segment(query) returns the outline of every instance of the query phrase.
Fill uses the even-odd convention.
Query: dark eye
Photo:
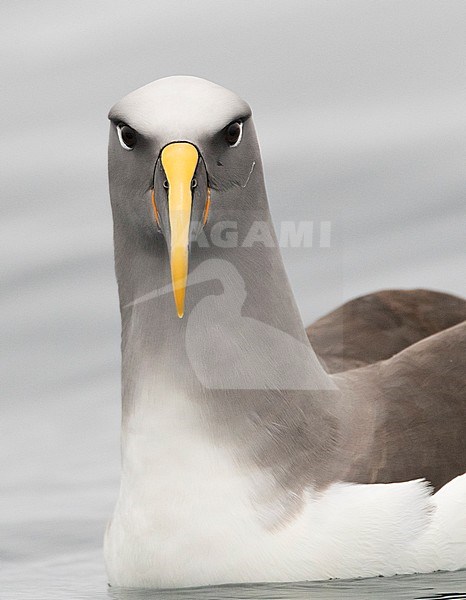
[[[243,125],[241,121],[237,121],[230,123],[226,129],[225,138],[227,142],[230,146],[236,146],[241,141],[242,131],[242,125]]]
[[[123,148],[127,150],[132,150],[135,146],[137,142],[137,136],[136,131],[124,123],[120,123],[117,128],[120,142]]]

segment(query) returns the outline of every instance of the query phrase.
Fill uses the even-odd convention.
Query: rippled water
[[[168,600],[219,600],[224,599],[279,600],[329,600],[370,598],[380,600],[391,598],[400,600],[435,599],[466,599],[466,571],[447,573],[442,572],[426,575],[402,576],[361,580],[279,584],[232,585],[174,590],[143,590],[108,588],[102,569],[100,553],[95,551],[61,555],[51,560],[17,564],[4,567],[0,592],[1,599],[16,600]]]

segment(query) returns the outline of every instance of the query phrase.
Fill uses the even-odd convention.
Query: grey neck
[[[204,388],[223,388],[234,389],[240,387],[247,389],[277,387],[281,389],[329,389],[331,383],[310,346],[286,275],[272,224],[261,170],[259,165],[253,173],[254,184],[245,189],[236,187],[219,193],[213,189],[210,219],[199,239],[191,249],[185,316],[181,320],[177,317],[170,287],[169,259],[165,242],[160,235],[142,235],[114,213],[115,261],[119,290],[122,324],[123,382],[123,403],[135,400],[125,397],[135,387],[127,384],[137,378],[136,372],[148,369],[168,385],[186,392]],[[250,365],[249,373],[237,373],[229,379],[228,374],[238,363],[238,354],[242,365]],[[256,373],[255,366],[268,365],[270,372]]]
[[[213,190],[210,220],[205,229],[206,239],[215,237],[215,228],[220,218],[235,222],[239,240],[235,247],[193,245],[190,256],[190,269],[184,318],[177,317],[170,286],[169,260],[164,240],[154,235],[137,235],[115,214],[115,259],[122,318],[122,362],[123,432],[132,430],[175,398],[183,397],[202,411],[209,430],[223,445],[228,439],[234,451],[245,460],[277,471],[277,480],[294,488],[302,483],[302,472],[308,473],[312,481],[323,484],[331,474],[328,457],[334,454],[339,426],[339,393],[332,379],[322,368],[308,341],[284,268],[272,225],[261,172],[257,169],[254,175],[256,184],[249,189]],[[243,242],[255,221],[270,232],[273,244],[256,243],[243,247]],[[288,464],[285,454],[275,455],[274,446],[287,448],[304,461]]]

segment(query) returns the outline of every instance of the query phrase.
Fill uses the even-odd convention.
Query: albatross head
[[[200,78],[184,76],[177,76],[157,80],[129,94],[112,107],[109,114],[111,124],[109,148],[109,172],[113,208],[130,227],[135,228],[137,235],[163,236],[167,244],[174,297],[178,316],[183,317],[190,247],[208,223],[221,215],[218,204],[226,203],[234,196],[233,192],[244,188],[254,166],[261,159],[248,104],[231,91]],[[240,209],[223,204],[223,210]]]

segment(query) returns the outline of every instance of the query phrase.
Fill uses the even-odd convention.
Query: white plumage
[[[202,432],[201,416],[187,399],[172,397],[155,419],[146,409],[152,398],[159,398],[164,390],[147,387],[141,394],[140,410],[134,416],[124,439],[126,450],[120,495],[114,516],[106,534],[105,549],[108,576],[113,585],[147,587],[180,587],[213,584],[270,581],[296,581],[379,576],[466,568],[466,475],[457,477],[432,496],[428,483],[421,480],[400,483],[363,485],[336,483],[320,494],[308,488],[305,508],[297,518],[277,528],[267,526],[277,515],[267,515],[267,508],[260,500],[272,485],[263,471],[245,472],[237,466],[229,453],[211,445]]]

